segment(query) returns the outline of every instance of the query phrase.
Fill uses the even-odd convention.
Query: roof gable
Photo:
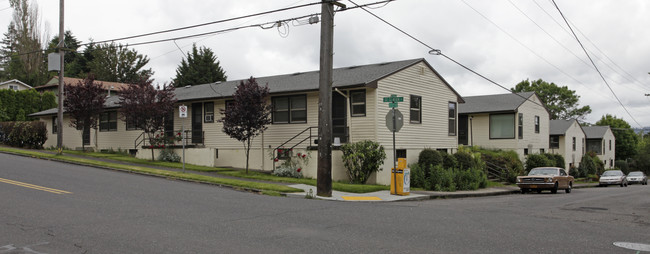
[[[3,85],[8,84],[12,84],[12,83],[21,85],[29,89],[32,89],[32,86],[28,85],[25,83],[17,79],[11,79],[13,80],[3,81],[5,82],[0,82],[0,86]]]
[[[609,126],[584,126],[586,127],[582,127],[585,133],[587,139],[602,139],[610,128]]]

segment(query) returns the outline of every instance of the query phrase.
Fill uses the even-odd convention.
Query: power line
[[[357,4],[352,0],[347,0],[349,1],[366,12],[371,15],[405,35],[419,43],[429,49],[430,49],[429,54],[440,55],[460,66],[465,69],[482,78],[493,84],[498,86],[503,89],[535,104],[540,106],[545,107],[545,106],[537,102],[525,97],[520,94],[512,92],[511,90],[479,73],[448,56],[442,53],[440,49],[435,49],[417,38],[394,25],[363,7],[362,7]]]
[[[555,0],[551,0],[558,11],[564,20],[566,24],[571,31],[576,40],[579,44],[589,59],[601,78],[622,107],[627,113],[637,124],[638,125],[643,128],[643,127],[632,115],[624,105],[613,90],[600,71],[585,48],[580,40],[575,33],[567,20],[557,4],[556,4]]]

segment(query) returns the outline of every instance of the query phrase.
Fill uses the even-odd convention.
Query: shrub
[[[455,169],[445,169],[440,165],[429,168],[430,173],[429,174],[430,176],[429,181],[430,189],[436,191],[447,191],[451,192],[456,191],[455,174]]]
[[[381,170],[380,166],[382,165],[386,155],[383,147],[376,142],[368,140],[346,144],[340,147],[343,153],[343,160],[344,164],[347,169],[348,175],[352,183],[365,183],[373,172],[376,172]]]
[[[428,189],[427,184],[427,178],[426,167],[423,167],[419,164],[416,163],[414,164],[409,165],[410,171],[411,169],[410,176],[410,183],[411,187],[421,188],[426,189]]]
[[[569,175],[576,177],[579,177],[580,175],[580,171],[576,167],[572,165],[569,170]]]
[[[165,149],[160,150],[160,155],[159,153],[158,160],[160,161],[175,162],[179,162],[181,161],[181,157],[175,153],[172,149],[167,148],[163,148]]]
[[[563,156],[559,154],[544,153],[543,155],[546,156],[547,159],[553,163],[553,166],[561,168],[565,168],[565,161]]]
[[[580,164],[578,168],[579,176],[581,177],[585,177],[590,174],[597,174],[598,172],[598,167],[595,161],[597,160],[600,161],[597,157],[595,153],[591,152],[588,153],[582,157]],[[596,160],[593,159],[596,158]]]
[[[283,177],[302,178],[303,176],[301,168],[293,168],[282,166],[280,166],[273,171],[273,175],[281,177]]]
[[[453,155],[457,162],[458,166],[459,169],[463,170],[471,168],[477,166],[471,153],[464,151],[459,151]]]
[[[484,170],[476,168],[468,168],[470,169],[456,171],[456,186],[458,190],[475,190],[481,188],[485,188],[487,185],[487,177]]]
[[[439,165],[443,163],[443,158],[439,152],[430,148],[424,148],[420,153],[418,159],[418,164],[423,167],[431,166],[435,166]]]
[[[527,172],[534,168],[539,167],[547,167],[554,166],[554,161],[549,160],[545,155],[541,154],[529,154],[526,161],[525,166],[525,168]]]
[[[498,173],[503,181],[507,181],[511,183],[515,183],[516,177],[524,174],[524,170],[523,163],[519,159],[518,154],[514,151],[493,150],[489,149],[485,149],[478,147],[472,147],[473,150],[480,152],[482,159],[492,171]]]
[[[442,164],[444,168],[457,168],[458,166],[458,161],[457,161],[455,156],[447,153],[441,153],[441,155],[443,159],[443,164]]]
[[[43,146],[47,139],[47,130],[44,122],[36,121],[30,122],[4,122],[0,123],[0,142],[11,146],[20,147],[26,147],[36,149],[41,149]]]
[[[629,165],[628,165],[627,161],[623,160],[616,160],[615,163],[615,167],[619,169],[626,174],[628,174],[630,171]]]

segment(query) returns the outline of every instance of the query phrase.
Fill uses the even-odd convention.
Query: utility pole
[[[63,143],[63,109],[64,87],[63,83],[64,71],[64,38],[64,0],[60,0],[59,40],[58,51],[59,51],[60,59],[59,84],[58,82],[58,101],[57,124],[57,153],[62,155]]]
[[[322,2],[321,19],[320,61],[319,82],[319,104],[318,127],[318,152],[317,175],[317,195],[324,197],[332,197],[332,180],[331,173],[332,165],[331,161],[332,147],[332,128],[331,107],[333,56],[333,0],[326,0]]]

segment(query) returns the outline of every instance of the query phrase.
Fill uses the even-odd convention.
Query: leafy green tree
[[[551,119],[572,119],[572,118],[584,120],[587,115],[592,112],[591,108],[588,105],[586,106],[579,107],[578,103],[580,97],[575,91],[571,90],[566,86],[561,87],[553,83],[549,83],[540,79],[533,81],[526,79],[517,84],[514,88],[510,88],[512,92],[536,92],[549,111]]]
[[[639,139],[638,135],[632,130],[630,125],[626,121],[621,118],[618,118],[609,114],[604,115],[595,125],[602,126],[610,126],[614,135],[616,139],[615,144],[616,145],[615,149],[616,159],[621,160],[625,160],[631,158],[637,154],[637,150]]]
[[[104,81],[126,83],[134,84],[150,78],[154,72],[150,69],[143,69],[149,61],[149,57],[139,54],[135,49],[129,49],[123,45],[109,44],[102,44],[90,46],[85,50],[91,54],[87,57],[92,59],[88,63],[88,70],[94,74],[96,79]]]
[[[46,92],[41,94],[32,89],[26,90],[16,91],[8,89],[2,89],[0,92],[0,121],[12,121],[33,120],[33,118],[27,116],[30,114],[56,107],[56,96],[51,92]]]
[[[2,41],[2,54],[3,62],[1,63],[3,71],[2,76],[5,79],[17,79],[33,86],[44,83],[49,77],[45,64],[45,56],[42,51],[44,42],[47,35],[43,35],[41,27],[41,18],[38,11],[38,7],[34,2],[30,3],[26,0],[9,0],[10,8],[13,8],[13,18]]]
[[[71,117],[70,126],[82,130],[97,129],[100,115],[103,112],[104,104],[106,97],[104,94],[101,83],[96,83],[92,77],[90,77],[78,82],[78,85],[69,84],[65,84],[65,90],[64,109]],[[82,141],[82,150],[85,151],[85,143]]]
[[[65,52],[64,61],[65,65],[64,68],[66,77],[86,78],[86,73],[89,72],[86,59],[83,54],[84,53],[78,51],[82,42],[75,37],[70,30],[66,30],[64,37],[64,44]],[[57,34],[49,43],[47,53],[57,52],[59,42],[59,38]]]
[[[176,76],[173,80],[174,86],[179,87],[203,84],[221,81],[226,81],[227,77],[224,70],[221,67],[219,62],[211,49],[203,46],[198,49],[194,43],[191,54],[188,51],[186,59],[183,59],[176,70]]]

